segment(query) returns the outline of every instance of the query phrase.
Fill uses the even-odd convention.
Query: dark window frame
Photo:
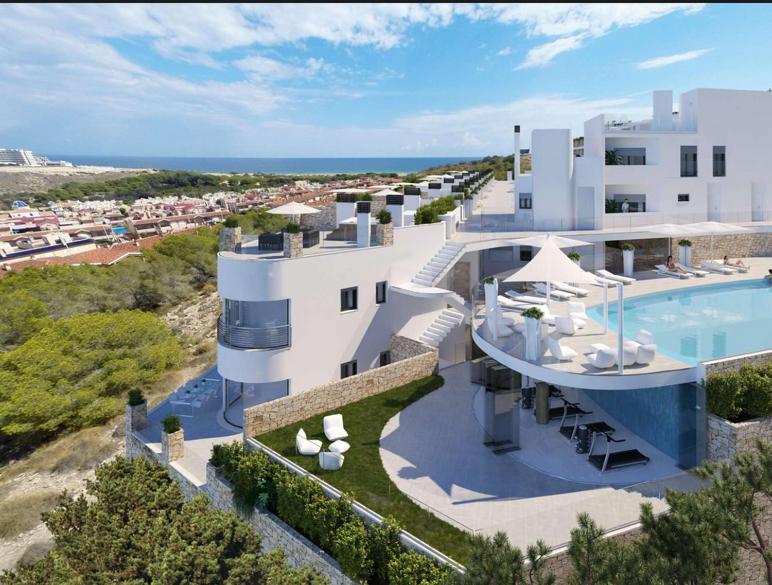
[[[346,312],[358,310],[358,286],[341,289],[340,294],[340,307],[341,312]],[[353,291],[353,295],[348,294]]]
[[[680,177],[698,177],[698,147],[695,145],[681,145],[680,150]]]
[[[340,363],[340,378],[344,379],[358,374],[357,360],[355,359],[348,362]]]
[[[379,353],[379,367],[382,367],[391,364],[391,354],[390,349]]]
[[[530,210],[532,209],[532,193],[521,193],[518,198],[518,205],[519,209]],[[525,206],[524,203],[528,203]]]
[[[721,145],[713,145],[713,177],[726,177],[726,147]]]
[[[526,262],[530,261],[533,257],[533,251],[531,247],[522,246],[519,250],[519,257],[521,262]]]
[[[677,196],[677,202],[682,203],[686,203],[690,202],[690,194],[688,193],[679,193]]]
[[[383,304],[387,302],[388,281],[381,281],[376,283],[375,300],[376,304]]]

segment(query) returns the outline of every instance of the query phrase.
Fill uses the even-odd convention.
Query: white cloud
[[[692,60],[698,58],[712,50],[713,49],[701,49],[654,58],[638,63],[637,68],[640,69],[652,69],[664,67],[676,63]]]
[[[501,57],[510,55],[512,52],[512,50],[510,46],[506,46],[497,52],[496,55]]]
[[[515,69],[523,69],[537,67],[542,67],[552,62],[555,57],[565,52],[577,49],[581,47],[586,36],[584,35],[576,35],[574,36],[564,37],[538,46],[530,50],[527,54],[525,60]]]

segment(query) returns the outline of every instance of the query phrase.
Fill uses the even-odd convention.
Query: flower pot
[[[471,199],[465,199],[464,202],[464,216],[466,220],[469,220],[472,216],[473,204],[473,200]]]
[[[525,359],[528,361],[535,361],[539,358],[540,336],[540,319],[528,318],[524,318],[525,330]]]
[[[633,270],[634,250],[623,250],[623,272],[624,276],[631,277],[633,276]]]
[[[497,319],[498,315],[497,306],[497,285],[495,281],[492,283],[484,283],[485,311],[486,325],[494,340],[498,339],[498,326]]]
[[[691,266],[691,246],[679,246],[679,259],[680,263],[686,266]]]

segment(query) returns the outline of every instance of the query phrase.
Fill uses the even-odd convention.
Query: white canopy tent
[[[556,244],[558,248],[563,248],[585,246],[592,245],[591,243],[583,241],[562,237],[548,233],[534,236],[519,238],[509,241],[514,245],[522,246],[541,247],[545,246],[547,242],[552,242]]]
[[[563,253],[556,242],[547,238],[541,249],[526,266],[506,278],[503,282],[547,282],[547,300],[549,304],[550,282],[559,281],[578,283],[595,284],[598,280],[596,276],[583,270]],[[623,283],[617,283],[618,299],[618,359],[619,373],[623,372]],[[604,282],[604,333],[607,329],[608,319],[608,305],[607,284]]]
[[[291,202],[269,210],[268,213],[280,215],[285,215],[289,216],[294,220],[295,216],[299,217],[305,214],[312,214],[319,213],[319,210],[304,204],[296,202]],[[299,218],[295,223],[299,223]]]

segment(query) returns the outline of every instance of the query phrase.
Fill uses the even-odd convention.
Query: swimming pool
[[[632,339],[640,328],[654,333],[658,351],[691,365],[707,360],[772,348],[772,287],[764,279],[699,286],[674,291],[657,293],[626,299],[624,305],[624,336]],[[612,301],[609,305],[609,327],[616,331],[617,321],[617,303]],[[603,305],[594,307],[588,311],[589,316],[602,324],[603,318]]]

